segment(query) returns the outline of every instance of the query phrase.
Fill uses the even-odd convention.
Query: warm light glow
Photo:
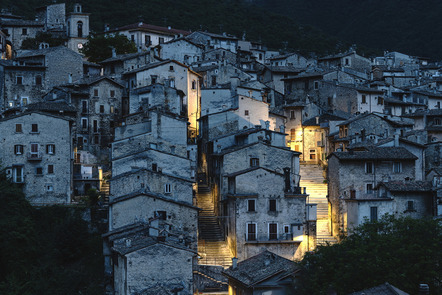
[[[302,242],[304,239],[304,235],[300,235],[300,236],[293,237],[293,241]]]

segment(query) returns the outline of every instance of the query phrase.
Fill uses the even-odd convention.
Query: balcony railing
[[[40,152],[29,152],[28,151],[27,156],[28,161],[41,161],[42,159],[42,153]]]

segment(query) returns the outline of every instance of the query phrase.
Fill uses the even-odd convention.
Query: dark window
[[[257,233],[256,224],[254,223],[251,223],[247,224],[247,240],[250,241],[256,241],[257,237],[256,235]]]
[[[259,165],[259,158],[250,158],[250,167],[258,167]]]
[[[100,113],[104,113],[104,105],[100,105]]]
[[[270,223],[269,226],[269,240],[277,240],[277,224],[275,223]]]
[[[38,75],[37,75],[35,79],[36,86],[37,85],[42,85],[42,76]]]
[[[408,201],[407,204],[407,211],[413,211],[415,210],[414,205],[414,201]]]
[[[365,173],[369,174],[373,174],[373,162],[365,162]]]
[[[30,154],[31,158],[37,158],[38,156],[38,148],[40,146],[36,143],[31,143],[31,150]]]
[[[380,105],[383,105],[383,97],[378,97],[378,102],[376,102]]]
[[[93,131],[94,133],[98,132],[98,122],[99,121],[95,120],[93,122]]]
[[[156,163],[152,163],[152,170],[156,172],[158,169],[157,164]]]
[[[42,175],[43,173],[43,168],[41,167],[37,167],[36,170],[36,174],[38,175]]]
[[[22,155],[23,153],[23,145],[15,145],[14,148],[14,153],[17,155]]]
[[[157,81],[157,76],[156,75],[152,75],[151,78],[151,84],[155,84]]]
[[[94,142],[95,144],[99,144],[99,137],[100,136],[96,135],[94,137]]]
[[[370,221],[373,222],[377,221],[378,219],[378,207],[370,207]]]
[[[77,36],[80,38],[84,37],[83,36],[83,23],[82,21],[78,21],[77,24]]]
[[[27,35],[28,33],[27,28],[23,28],[22,31],[22,35]]]
[[[110,90],[110,95],[112,98],[115,97],[115,90]]]
[[[82,113],[87,113],[88,111],[88,105],[87,101],[83,100],[82,103]]]
[[[145,46],[150,46],[151,44],[151,39],[150,35],[145,35]]]
[[[22,124],[16,124],[16,131],[14,132],[18,133],[22,133],[23,132],[22,128]]]
[[[18,85],[22,85],[23,83],[23,77],[21,76],[17,76],[16,79],[16,84]]]
[[[402,163],[400,162],[393,162],[393,173],[401,173],[402,171]]]
[[[362,95],[362,103],[364,103],[365,105],[366,101],[366,95]]]
[[[167,212],[165,211],[155,211],[155,216],[159,218],[161,220],[166,220],[167,218]]]
[[[373,184],[371,183],[367,184],[366,185],[366,193],[369,194],[373,194]]]
[[[290,110],[290,119],[293,119],[291,120],[295,119],[295,110]]]
[[[134,42],[135,42],[135,35],[131,35],[131,41]]]
[[[48,174],[53,174],[54,172],[54,165],[48,165]]]
[[[172,65],[170,66],[169,67],[169,71],[174,71],[174,67]]]
[[[269,211],[275,212],[276,210],[276,200],[269,200]]]
[[[87,125],[88,123],[86,118],[82,118],[82,122],[81,120],[82,124],[82,128],[84,129],[87,129],[89,127]]]
[[[55,145],[53,144],[49,144],[47,145],[46,146],[46,153],[49,154],[55,154]]]
[[[38,131],[38,124],[32,124],[31,127],[32,125],[31,130],[31,132],[37,133]]]
[[[245,116],[249,116],[249,110],[245,110],[244,113]]]
[[[252,200],[248,200],[248,211],[251,212],[255,212],[255,201],[253,198]]]
[[[115,74],[115,66],[113,65],[111,65],[110,69],[110,73],[113,74]]]
[[[217,82],[217,77],[216,76],[212,76],[212,86],[216,86]]]
[[[192,82],[192,89],[196,89],[196,82],[194,79]]]
[[[159,44],[163,44],[164,42],[164,38],[163,37],[159,37]]]
[[[92,90],[94,91],[94,96],[97,97],[98,97],[99,93],[99,90],[97,89]]]

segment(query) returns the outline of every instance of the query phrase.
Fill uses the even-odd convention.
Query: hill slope
[[[400,51],[408,54],[442,59],[442,36],[440,29],[442,22],[440,15],[442,11],[442,2],[435,0],[422,1],[416,0],[372,0],[368,1],[340,0],[333,1],[323,0],[248,0],[253,3],[269,10],[280,13],[295,19],[300,23],[305,23],[320,28],[325,32],[335,36],[339,39],[389,51]]]

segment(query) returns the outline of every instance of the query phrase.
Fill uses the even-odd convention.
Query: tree
[[[99,62],[111,57],[112,57],[112,49],[115,48],[117,54],[133,53],[137,51],[135,44],[123,35],[118,34],[113,36],[97,35],[90,35],[87,42],[81,50],[81,53],[85,54],[89,61],[94,62]]]
[[[424,283],[429,284],[432,294],[439,294],[442,281],[442,226],[439,220],[428,219],[396,218],[387,215],[379,221],[374,223],[366,223],[358,227],[355,232],[347,237],[339,244],[319,247],[314,252],[306,254],[301,263],[302,274],[297,285],[298,291],[302,294],[326,294],[331,288],[339,294],[346,294],[368,288],[388,282],[411,294],[417,294],[419,284]]]
[[[53,37],[50,33],[40,32],[38,32],[35,38],[27,38],[22,42],[21,49],[27,49],[34,50],[39,49],[39,45],[42,43],[46,43],[49,44],[49,47],[53,47],[60,46],[64,44],[65,40],[62,38]]]

